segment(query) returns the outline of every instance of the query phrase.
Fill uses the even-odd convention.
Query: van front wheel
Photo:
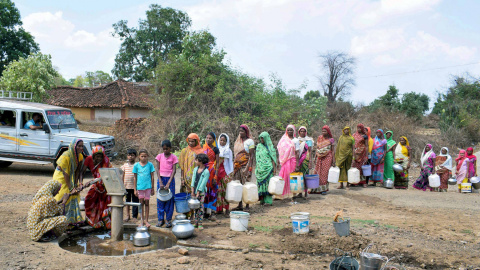
[[[11,165],[12,163],[13,162],[5,161],[0,161],[0,168],[5,168]]]

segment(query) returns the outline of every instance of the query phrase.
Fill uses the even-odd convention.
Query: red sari
[[[111,229],[111,222],[110,218],[111,212],[111,208],[106,205],[111,204],[111,197],[107,195],[107,191],[104,186],[102,180],[92,185],[85,198],[85,208],[86,220],[90,226],[97,229],[103,227],[107,229]],[[111,167],[110,163],[109,158],[104,155],[104,158],[100,164],[95,167],[92,156],[88,156],[85,160],[85,164],[90,170],[94,178],[100,178],[99,168],[106,168]]]
[[[356,126],[361,129],[363,133],[360,133],[356,132],[352,135],[355,140],[355,144],[354,147],[355,151],[353,155],[355,159],[352,163],[352,167],[357,168],[360,172],[360,173],[363,177],[363,172],[361,167],[367,162],[368,158],[368,149],[365,144],[365,137],[363,136],[367,136],[363,123]],[[356,185],[361,185],[366,184],[366,180],[362,180]]]
[[[207,190],[205,194],[204,204],[205,208],[209,208],[213,210],[213,211],[217,211],[216,206],[217,195],[218,189],[215,172],[216,160],[216,152],[218,152],[218,148],[214,146],[214,150],[208,144],[204,144],[204,152],[208,157],[209,161],[206,165],[209,171],[210,175],[209,179],[207,183]]]

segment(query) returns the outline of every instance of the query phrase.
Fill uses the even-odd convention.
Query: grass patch
[[[465,229],[461,231],[461,233],[466,234],[472,234],[473,232],[474,231],[467,229]]]
[[[249,248],[253,248],[251,249],[256,248],[259,246],[256,244],[249,244]]]
[[[394,230],[398,229],[398,227],[393,225],[385,224],[382,225],[382,226],[388,229],[393,229]]]
[[[204,245],[208,245],[209,244],[208,241],[204,240],[200,241],[200,243]]]
[[[265,244],[264,246],[266,249],[270,249],[271,248],[269,244]]]
[[[283,229],[283,226],[254,226],[254,228],[256,231],[267,232],[272,232],[274,230],[279,230]]]

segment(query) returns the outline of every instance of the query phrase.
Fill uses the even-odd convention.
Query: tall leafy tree
[[[14,60],[17,60],[21,57],[27,57],[28,55],[39,51],[39,47],[37,43],[35,43],[33,36],[22,28],[22,22],[20,19],[20,13],[11,0],[0,0],[0,75],[2,74],[8,64]]]
[[[33,92],[33,100],[39,102],[43,101],[46,96],[47,98],[46,90],[48,90],[55,86],[56,78],[60,76],[54,68],[52,64],[50,55],[44,55],[40,53],[30,55],[26,58],[21,58],[10,63],[5,70],[2,77],[0,79],[0,86],[7,90],[19,92]]]
[[[181,11],[170,8],[162,8],[160,5],[152,4],[146,14],[146,19],[140,19],[138,28],[129,28],[125,19],[113,25],[114,31],[113,36],[119,38],[122,42],[120,49],[115,59],[115,64],[112,72],[116,77],[134,80],[135,81],[145,81],[155,77],[155,69],[158,63],[167,59],[167,55],[174,51],[182,51],[182,41],[191,25],[191,21],[187,14]]]
[[[394,85],[390,85],[388,90],[386,94],[381,96],[376,99],[369,105],[369,109],[372,110],[376,110],[380,108],[390,111],[398,110],[401,104],[399,97],[399,91]]]
[[[403,94],[401,101],[400,110],[408,116],[413,118],[420,119],[427,110],[428,112],[430,99],[426,94],[412,92]]]

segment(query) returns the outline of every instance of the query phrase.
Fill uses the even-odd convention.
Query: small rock
[[[285,242],[285,239],[281,239],[281,242]]]
[[[287,257],[289,258],[287,259],[291,260],[295,260],[296,259],[296,255],[294,254],[291,255]]]
[[[243,248],[242,253],[245,254],[249,253],[249,250],[248,249],[244,249]]]
[[[411,243],[407,244],[407,247],[412,247],[413,245],[414,244]]]
[[[180,248],[178,251],[179,254],[184,255],[188,255],[188,250],[184,248]]]
[[[263,268],[263,264],[259,263],[258,266],[259,268]]]
[[[185,256],[184,256],[182,257],[181,257],[177,259],[177,263],[182,264],[189,264],[190,262],[189,258]]]

